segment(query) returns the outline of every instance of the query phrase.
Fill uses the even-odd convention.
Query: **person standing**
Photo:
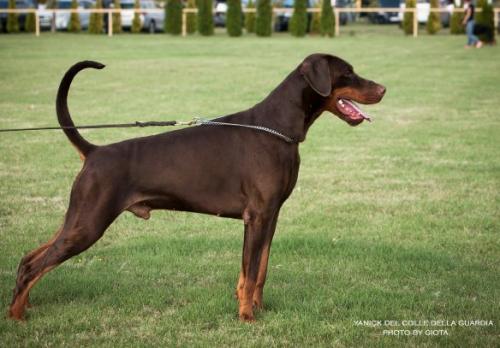
[[[462,24],[466,27],[467,41],[467,45],[464,47],[469,48],[474,46],[477,48],[481,48],[483,44],[475,34],[474,36],[474,28],[475,20],[474,22],[475,7],[471,0],[464,0],[464,7],[465,15]]]

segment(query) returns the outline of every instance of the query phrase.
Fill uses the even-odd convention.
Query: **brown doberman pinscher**
[[[69,206],[63,224],[51,240],[28,254],[21,260],[18,270],[16,285],[8,314],[10,318],[22,320],[28,302],[30,289],[46,273],[70,258],[86,250],[100,238],[111,223],[126,209],[144,220],[150,218],[150,211],[156,209],[180,210],[240,219],[244,221],[244,238],[241,270],[235,293],[239,301],[239,318],[244,321],[254,321],[254,308],[261,308],[270,248],[281,206],[290,195],[296,183],[299,169],[299,143],[303,141],[310,126],[327,109],[354,127],[369,118],[353,103],[371,104],[379,102],[385,94],[385,88],[381,85],[357,76],[350,64],[337,57],[325,54],[314,54],[309,56],[265,99],[250,109],[220,118],[215,121],[234,124],[260,126],[266,129],[201,124],[197,126],[151,136],[132,139],[109,145],[97,146],[88,142],[73,128],[65,128],[64,132],[84,160],[83,168],[76,178],[71,191]],[[67,104],[67,95],[74,76],[82,69],[89,68],[103,69],[104,65],[90,61],[83,61],[70,68],[61,81],[56,102],[58,120],[62,127],[73,127]]]

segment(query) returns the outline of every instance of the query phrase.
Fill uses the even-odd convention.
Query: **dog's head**
[[[365,120],[371,120],[355,103],[368,104],[374,104],[379,102],[384,95],[386,90],[384,86],[369,80],[364,79],[355,73],[352,66],[343,60],[337,57],[325,54],[314,54],[309,56],[303,61],[299,67],[299,71],[312,89],[321,96],[326,98],[325,109],[331,112],[352,126],[356,126]]]

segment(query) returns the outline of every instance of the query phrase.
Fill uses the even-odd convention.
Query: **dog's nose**
[[[386,88],[384,86],[380,85],[379,85],[377,89],[379,94],[382,96],[385,94],[386,90]]]

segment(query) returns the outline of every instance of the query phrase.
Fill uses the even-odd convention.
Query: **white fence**
[[[52,13],[55,19],[56,13],[102,13],[107,15],[108,21],[108,29],[107,27],[108,36],[113,36],[113,26],[112,13],[121,13],[121,9],[53,9],[47,10],[25,9],[0,9],[0,13],[35,13],[35,35],[40,36],[40,25],[39,16],[40,12],[47,13]],[[413,36],[418,37],[418,8],[334,8],[335,24],[335,32],[336,36],[340,35],[339,13],[387,13],[391,12],[406,13],[414,13],[413,20]],[[197,13],[198,9],[192,9],[184,8],[182,15],[182,35],[186,36],[187,13]],[[163,9],[134,9],[133,11],[141,14],[146,13],[160,13],[164,11]],[[498,29],[500,8],[494,8],[494,27],[495,33]],[[293,9],[287,8],[273,8],[274,15],[286,12],[293,12]],[[425,11],[444,13],[450,13],[449,9],[440,9],[432,8]],[[308,8],[306,12],[313,13],[317,13],[322,11],[318,8]],[[243,9],[244,13],[256,12],[256,9]],[[451,12],[463,12],[463,8],[456,8]],[[477,9],[478,13],[482,9]],[[274,21],[275,16],[272,17]]]

